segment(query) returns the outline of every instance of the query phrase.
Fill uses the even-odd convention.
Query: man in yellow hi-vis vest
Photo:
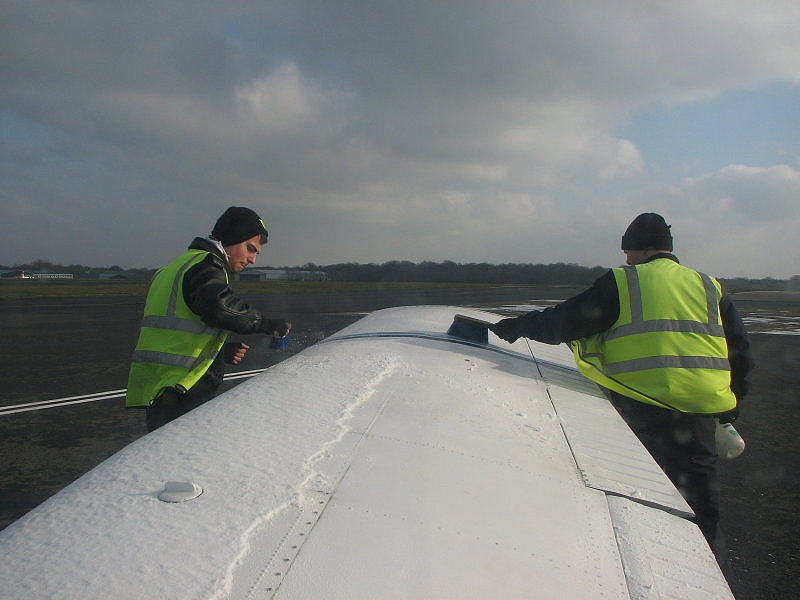
[[[609,399],[694,510],[697,523],[725,571],[727,560],[724,540],[719,528],[719,484],[716,470],[715,419],[729,423],[738,417],[739,402],[749,389],[748,376],[753,366],[747,335],[736,308],[715,279],[681,265],[672,253],[673,244],[670,227],[659,214],[643,213],[632,222],[621,239],[628,267],[612,269],[596,280],[590,289],[553,307],[512,318],[502,319],[490,329],[510,343],[523,336],[548,344],[569,343],[582,373],[606,389]]]
[[[127,407],[145,407],[148,431],[152,431],[211,399],[222,381],[225,363],[238,364],[250,347],[243,343],[227,343],[228,331],[243,334],[260,333],[280,337],[288,333],[291,325],[282,319],[267,319],[260,311],[237,298],[230,287],[231,276],[253,263],[269,236],[263,222],[253,210],[242,207],[230,207],[218,219],[209,238],[195,238],[185,253],[156,273],[149,287],[138,341],[132,357],[126,400]]]

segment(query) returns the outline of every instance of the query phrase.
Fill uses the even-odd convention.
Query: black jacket
[[[199,237],[194,239],[189,248],[211,252],[204,260],[190,268],[184,276],[183,289],[184,300],[193,312],[199,316],[209,326],[241,334],[261,333],[270,334],[275,330],[275,322],[268,319],[258,310],[235,296],[226,279],[226,270],[229,278],[233,278],[225,257],[219,255],[220,251],[211,241]]]
[[[550,344],[557,344],[587,337],[607,331],[619,318],[619,296],[613,272],[609,270],[595,281],[593,285],[583,292],[555,306],[539,311],[533,311],[517,318],[516,330],[519,335]],[[738,398],[742,398],[749,390],[749,374],[754,365],[746,330],[736,308],[728,295],[723,294],[719,304],[731,368],[731,389]],[[667,258],[679,262],[673,254],[658,254],[649,259]]]

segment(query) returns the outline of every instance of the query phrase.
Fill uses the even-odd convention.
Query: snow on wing
[[[493,322],[498,316],[471,309],[437,306],[388,309],[371,315],[125,448],[1,533],[0,583],[6,597],[129,598],[500,598],[733,598],[698,528],[685,518],[689,508],[595,387],[577,374],[568,350],[518,341],[511,346],[490,334],[488,343],[458,339],[446,333],[456,313]],[[203,493],[188,502],[166,503],[157,499],[166,482],[193,482]]]

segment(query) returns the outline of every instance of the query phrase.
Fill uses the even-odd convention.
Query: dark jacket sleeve
[[[723,327],[726,339],[731,370],[731,389],[739,400],[746,395],[750,386],[749,375],[754,366],[749,340],[742,320],[735,306],[728,295],[723,295],[720,301],[720,309]]]
[[[184,299],[192,311],[199,316],[207,325],[241,334],[262,333],[272,333],[267,318],[258,310],[236,297],[226,280],[224,264],[220,258],[210,254],[205,259],[187,271],[184,276],[183,289]]]
[[[609,329],[619,317],[619,302],[616,284],[612,271],[610,270],[595,281],[593,285],[583,292],[555,306],[539,311],[533,311],[518,318],[518,331],[524,336],[547,344],[557,344],[591,336]]]

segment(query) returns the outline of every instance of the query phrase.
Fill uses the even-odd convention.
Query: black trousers
[[[723,572],[727,575],[728,559],[724,536],[719,526],[720,485],[717,470],[718,459],[715,438],[716,421],[713,416],[681,413],[640,402],[610,391],[610,400],[619,413],[672,482],[695,513],[695,521],[708,542]]]
[[[149,433],[158,428],[203,404],[214,397],[223,379],[224,371],[224,366],[220,356],[211,366],[204,376],[190,389],[183,394],[173,389],[168,389],[158,396],[146,410],[146,425]]]

